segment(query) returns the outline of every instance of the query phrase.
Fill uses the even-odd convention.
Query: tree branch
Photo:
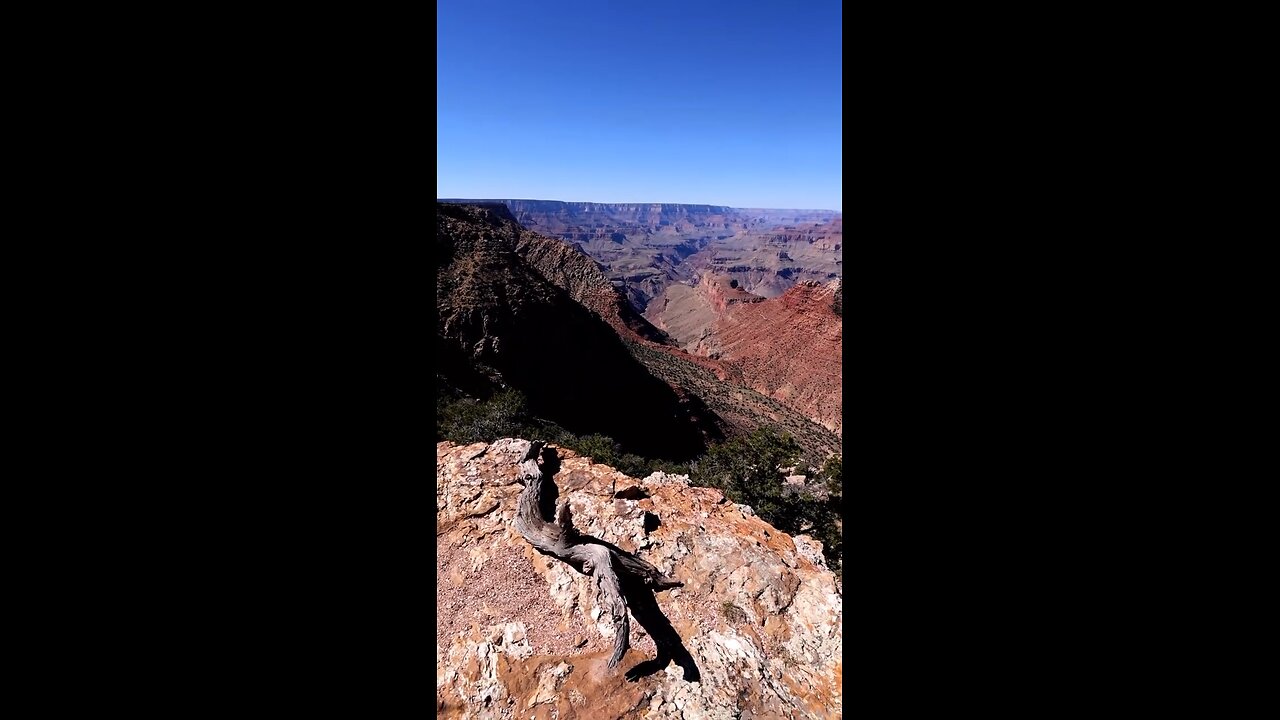
[[[656,590],[682,586],[679,582],[663,574],[653,565],[620,549],[579,532],[572,524],[572,512],[566,499],[560,503],[552,523],[541,512],[541,499],[554,491],[554,481],[544,475],[536,460],[546,443],[542,441],[534,441],[520,463],[519,477],[525,486],[519,498],[515,526],[517,531],[538,550],[567,563],[585,575],[593,577],[598,595],[614,629],[614,650],[608,664],[610,668],[616,667],[629,648],[629,624],[628,609],[619,572],[635,576],[647,587]]]

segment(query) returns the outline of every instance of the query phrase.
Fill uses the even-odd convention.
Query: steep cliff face
[[[536,416],[553,420],[576,434],[601,433],[620,441],[628,452],[680,460],[701,452],[706,443],[768,425],[780,427],[817,455],[839,453],[839,437],[794,409],[750,388],[737,365],[686,352],[629,306],[593,260],[566,243],[520,228],[504,205],[471,206],[440,204],[437,234],[438,361],[451,384],[478,396],[501,384],[525,391]],[[724,286],[725,303],[758,298]]]
[[[763,302],[765,298],[745,291],[727,276],[708,272],[703,272],[696,285],[674,284],[667,287],[663,294],[647,307],[645,317],[666,334],[681,348],[693,354],[717,359],[721,358],[719,342],[714,332],[719,319],[732,305]]]
[[[597,313],[620,334],[667,345],[675,345],[674,341],[634,310],[619,286],[610,281],[600,269],[597,263],[575,246],[533,233],[522,233],[516,245],[516,251],[547,279],[564,290],[578,303]]]
[[[803,280],[778,297],[767,299],[731,287],[728,277],[707,272],[696,286],[673,285],[647,309],[647,318],[690,353],[716,359],[735,370],[733,377],[757,392],[781,402],[841,437],[842,433],[842,319],[832,308],[842,291],[842,282],[820,283]]]
[[[763,298],[733,287],[726,278],[707,275],[694,297],[704,299],[705,312],[697,311],[686,316],[666,315],[664,329],[672,331],[670,336],[636,313],[590,258],[566,243],[526,232],[517,241],[517,251],[547,279],[564,290],[575,300],[599,315],[620,334],[632,355],[652,373],[672,386],[689,415],[714,421],[718,434],[748,433],[764,424],[781,427],[794,436],[803,446],[820,456],[839,451],[839,438],[817,418],[805,413],[812,408],[803,403],[799,408],[773,402],[768,393],[759,390],[764,384],[751,385],[738,365],[720,359],[719,337],[712,332],[719,317],[735,304],[764,302]],[[699,333],[685,349],[678,349],[673,338],[682,332]]]
[[[602,433],[614,438],[630,451],[654,457],[685,459],[703,452],[707,439],[718,437],[718,426],[635,360],[610,324],[547,279],[516,251],[524,231],[503,206],[465,206],[438,204],[436,246],[437,309],[436,346],[442,373],[457,387],[481,397],[496,387],[509,386],[523,391],[534,415],[554,421],[576,434]]]
[[[784,403],[842,437],[842,318],[831,309],[842,283],[800,282],[779,297],[759,303],[735,305],[719,316],[713,333],[720,358],[740,367],[747,386]]]
[[[575,524],[584,532],[642,557],[685,585],[653,596],[669,627],[632,626],[632,648],[616,669],[606,668],[612,641],[591,581],[560,561],[537,553],[512,527],[521,486],[516,482],[517,463],[529,446],[525,440],[502,440],[489,445],[437,444],[437,716],[447,718],[531,718],[564,720],[608,718],[831,718],[840,716],[842,611],[840,592],[815,540],[781,534],[744,507],[726,501],[719,491],[690,487],[685,476],[652,475],[639,480],[561,449],[558,467],[546,467],[571,505]],[[657,668],[652,634],[674,632],[687,653]],[[634,683],[624,679],[630,669],[640,676]]]

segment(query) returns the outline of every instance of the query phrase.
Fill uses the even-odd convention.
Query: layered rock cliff
[[[437,314],[435,342],[440,372],[454,386],[480,398],[500,387],[513,387],[525,393],[533,415],[551,420],[576,434],[602,433],[615,439],[631,451],[652,457],[687,459],[703,452],[708,439],[718,438],[721,431],[701,406],[682,397],[634,358],[618,334],[603,317],[577,302],[567,291],[548,280],[516,250],[525,231],[502,205],[472,206],[438,204],[436,244]]]
[[[732,305],[763,302],[765,298],[745,291],[727,276],[704,272],[695,285],[677,284],[670,285],[663,294],[648,306],[644,316],[681,348],[696,355],[720,359],[720,349],[714,331],[718,320]]]
[[[839,434],[831,432],[830,402],[822,404],[822,412],[814,411],[819,399],[810,397],[810,389],[825,387],[835,393],[837,424],[839,411],[839,376],[832,386],[830,375],[822,374],[817,382],[799,381],[804,387],[802,403],[790,404],[793,385],[777,383],[753,361],[751,380],[739,365],[722,359],[718,336],[711,331],[722,314],[735,304],[765,302],[763,298],[733,287],[727,279],[708,275],[693,299],[704,299],[705,312],[693,312],[682,318],[666,314],[662,331],[632,309],[590,258],[566,243],[526,232],[517,244],[518,251],[549,280],[610,324],[624,340],[629,350],[651,373],[669,383],[691,416],[713,420],[721,434],[748,433],[764,424],[779,427],[795,437],[808,450],[820,457],[839,452]],[[682,350],[675,339],[680,333],[701,333]],[[802,338],[796,348],[807,348],[815,344]],[[674,288],[686,286],[675,285],[663,296],[666,303]],[[800,369],[794,362],[787,361],[787,369]]]
[[[690,487],[686,477],[660,474],[637,480],[563,449],[557,466],[547,467],[573,511],[575,525],[584,532],[640,556],[685,586],[655,594],[654,601],[670,626],[632,626],[632,648],[615,670],[606,668],[612,641],[591,581],[560,561],[537,553],[512,527],[518,498],[517,463],[530,445],[525,439],[461,446],[446,442],[437,444],[437,716],[447,718],[527,718],[564,720],[608,718],[674,718],[720,720],[739,718],[840,718],[842,612],[840,591],[815,541],[778,532],[746,507],[728,502],[718,490]],[[673,632],[686,652],[669,664],[655,668],[652,634]],[[640,676],[634,683],[624,679],[628,670]]]
[[[734,378],[751,389],[780,402],[842,437],[842,318],[833,308],[842,296],[842,282],[801,281],[778,297],[766,299],[732,287],[728,277],[706,272],[696,286],[672,285],[648,309],[645,316],[689,353],[717,360],[734,369]]]
[[[794,285],[803,281],[828,282],[842,277],[842,219],[838,217],[822,223],[754,228],[742,234],[706,246],[685,259],[686,271],[702,272],[709,271],[720,277],[736,281],[741,289],[768,298],[777,297]]]
[[[750,388],[737,365],[686,352],[632,308],[596,262],[571,245],[521,228],[504,204],[458,205],[440,203],[437,233],[437,353],[446,377],[472,395],[484,395],[486,385],[509,385],[527,393],[535,415],[555,421],[576,434],[600,433],[615,438],[631,452],[670,459],[685,459],[700,452],[707,442],[769,425],[783,429],[818,457],[840,452],[838,436],[784,404]],[[726,286],[723,293],[735,301],[754,297]]]
[[[661,344],[674,345],[675,341],[657,329],[631,306],[619,285],[609,280],[596,262],[575,246],[534,233],[522,233],[516,244],[516,251],[552,283],[565,290],[575,301],[598,314],[620,334]]]
[[[719,357],[740,368],[746,384],[758,392],[781,401],[842,437],[842,319],[833,309],[835,298],[842,288],[842,282],[820,283],[807,281],[799,283],[780,296],[760,303],[742,304],[729,308],[719,316],[713,333]]]
[[[767,297],[776,296],[800,279],[825,280],[838,275],[839,213],[821,210],[744,209],[710,205],[635,203],[627,204],[508,199],[488,201],[448,201],[471,203],[502,203],[524,228],[576,245],[603,267],[608,279],[617,282],[634,308],[640,312],[670,284],[691,280],[706,268],[733,275],[748,290]]]

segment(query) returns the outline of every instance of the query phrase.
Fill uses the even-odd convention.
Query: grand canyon
[[[441,203],[506,209],[500,220],[519,227],[521,254],[552,282],[564,288],[611,325],[644,365],[678,391],[694,396],[716,411],[726,431],[752,429],[763,421],[783,425],[814,452],[836,452],[842,432],[840,383],[842,316],[835,311],[835,299],[842,294],[842,217],[831,211],[728,208],[708,205],[591,203],[524,200],[451,200]]]
[[[436,4],[436,203],[431,268],[435,281],[436,604],[436,717],[452,720],[824,720],[841,717],[844,582],[844,516],[842,363],[844,293],[841,3],[556,3],[441,1]]]
[[[437,716],[450,718],[741,717],[837,717],[841,693],[841,457],[842,220],[828,211],[756,210],[704,205],[625,205],[541,200],[438,200],[434,251],[438,414],[491,406],[527,424],[492,425],[489,416],[437,429],[437,600],[444,619],[437,621]],[[550,520],[665,574],[661,592],[632,586],[611,607],[602,573],[561,561],[522,539],[517,518],[523,511]],[[531,480],[526,471],[544,479],[561,508],[520,509]],[[552,441],[535,467],[528,453],[533,439],[550,434]],[[621,632],[630,638],[621,668],[610,661]],[[519,393],[515,411],[495,399]]]

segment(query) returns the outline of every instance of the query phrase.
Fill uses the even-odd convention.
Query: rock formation
[[[575,301],[596,313],[622,335],[661,344],[674,345],[674,341],[634,310],[622,289],[607,278],[599,265],[576,246],[531,232],[521,233],[515,250],[548,280],[566,291]]]
[[[782,296],[761,302],[730,307],[718,317],[713,333],[719,357],[741,369],[745,383],[756,391],[780,401],[842,437],[842,319],[832,308],[837,291],[843,286],[840,282],[822,283],[804,281],[787,290]]]
[[[465,206],[442,204],[438,204],[435,266],[437,285],[436,349],[439,371],[451,385],[479,398],[500,387],[513,387],[526,394],[532,414],[554,421],[575,434],[603,433],[623,444],[630,452],[679,460],[701,454],[708,440],[721,436],[716,419],[702,407],[694,407],[633,357],[615,329],[597,312],[580,304],[564,289],[552,283],[516,251],[522,236],[530,233],[519,226],[503,205]]]
[[[767,297],[776,296],[801,279],[826,280],[839,276],[840,216],[833,211],[752,209],[707,205],[671,204],[626,204],[507,199],[503,200],[451,200],[446,202],[503,204],[523,227],[577,246],[602,266],[608,278],[616,283],[639,313],[670,284],[690,281],[707,268],[738,279],[748,291]]]
[[[686,273],[694,274],[709,271],[720,277],[736,281],[740,289],[762,297],[774,298],[801,281],[828,282],[842,277],[842,219],[837,217],[826,222],[776,227],[761,226],[724,240],[710,244],[685,260]]]
[[[696,286],[671,285],[649,308],[647,315],[657,327],[676,340],[685,351],[719,360],[734,370],[734,377],[747,387],[775,399],[840,436],[842,431],[842,317],[832,308],[842,292],[842,282],[801,281],[778,297],[766,299],[732,287],[729,277],[706,272]]]
[[[817,457],[839,452],[840,438],[812,419],[751,387],[735,364],[682,351],[671,338],[635,311],[596,262],[572,245],[521,228],[504,204],[468,206],[439,203],[437,238],[438,356],[448,378],[473,395],[483,393],[483,385],[499,382],[525,391],[538,416],[546,417],[579,434],[598,432],[617,439],[631,452],[684,460],[708,442],[768,425],[781,427]],[[725,285],[726,303],[759,298]]]
[[[695,285],[674,284],[667,287],[663,294],[647,307],[646,316],[656,327],[665,333],[681,348],[693,354],[717,359],[721,357],[718,342],[714,335],[718,320],[735,304],[764,302],[766,298],[745,291],[732,278],[707,271],[702,273]]]
[[[616,631],[594,579],[535,549],[516,530],[522,461],[530,455],[530,441],[509,439],[489,444],[437,444],[437,716],[447,718],[527,718],[565,720],[611,718],[833,718],[841,716],[841,594],[816,542],[779,533],[747,508],[728,502],[718,490],[690,487],[686,477],[657,473],[639,480],[560,448],[540,470],[554,481],[579,530],[638,557],[684,585],[653,595],[629,629],[632,654],[610,669]],[[676,644],[677,650],[664,662],[654,638]]]

